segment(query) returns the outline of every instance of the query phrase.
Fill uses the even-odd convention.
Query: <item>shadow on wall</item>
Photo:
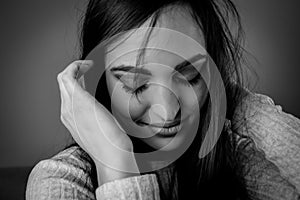
[[[27,179],[32,168],[32,167],[13,167],[11,168],[0,168],[0,199],[15,200],[21,200],[25,199],[25,189],[27,181]]]

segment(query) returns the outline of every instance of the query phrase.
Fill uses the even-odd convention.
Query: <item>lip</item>
[[[182,122],[179,118],[179,120],[170,121],[166,121],[166,123],[165,124],[161,123],[155,123],[149,124],[141,121],[137,121],[137,124],[148,127],[152,132],[156,133],[156,137],[157,136],[164,138],[172,137],[176,135],[182,128],[184,119]]]
[[[176,135],[181,129],[182,128],[182,124],[179,124],[179,125],[171,127],[172,128],[163,128],[159,127],[159,128],[152,126],[148,126],[155,134],[156,132],[156,136],[163,137],[172,137]]]
[[[180,122],[180,120],[176,120],[174,121],[169,121],[171,122],[166,121],[166,123],[162,124],[164,123],[155,123],[149,124],[141,121],[137,122],[142,125],[147,126],[158,128],[170,128],[180,125],[181,120]]]
[[[180,120],[175,120],[177,121],[165,122],[164,124],[160,123],[154,123],[148,125],[151,126],[159,128],[171,128],[179,125],[180,124]]]

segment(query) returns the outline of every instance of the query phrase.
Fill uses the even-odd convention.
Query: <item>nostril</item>
[[[166,119],[168,118],[166,109],[163,105],[159,104],[155,104],[151,106],[148,113],[150,121],[149,123],[151,124],[156,122],[159,121],[163,121],[160,119]]]
[[[163,106],[159,104],[154,104],[149,111],[149,122],[146,124],[151,125],[157,127],[163,127],[168,128],[179,125],[181,121],[181,110],[180,107],[176,113],[175,118],[173,114],[172,117],[167,116],[166,111]],[[158,112],[154,112],[158,110],[156,109],[162,109]],[[159,119],[155,119],[156,116],[159,116]],[[155,113],[157,115],[152,115]],[[161,113],[160,115],[158,114]]]

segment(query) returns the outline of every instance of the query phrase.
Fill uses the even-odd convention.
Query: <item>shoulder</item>
[[[248,89],[244,88],[243,91],[243,97],[242,99],[236,108],[235,112],[234,113],[234,120],[235,124],[242,121],[248,120],[254,117],[262,116],[267,115],[271,117],[269,118],[273,118],[280,115],[285,115],[284,117],[288,117],[286,115],[289,115],[289,117],[293,117],[296,119],[295,117],[289,114],[283,112],[282,107],[279,105],[275,104],[274,100],[269,96],[264,94],[261,94],[249,91]]]
[[[85,152],[81,148],[77,146],[73,146],[62,151],[52,157],[51,158],[39,161],[33,168],[30,173],[27,181],[26,192],[26,199],[30,200],[37,199],[75,199],[79,198],[90,199],[95,199],[94,189],[94,185],[91,178],[93,170],[92,167],[91,160]]]
[[[232,123],[233,130],[241,135],[244,135],[250,138],[253,142],[252,147],[262,152],[264,157],[278,168],[280,175],[286,179],[295,186],[300,193],[300,145],[300,119],[290,114],[283,111],[282,106],[276,104],[272,98],[266,95],[255,93],[245,90],[247,94],[236,109]]]

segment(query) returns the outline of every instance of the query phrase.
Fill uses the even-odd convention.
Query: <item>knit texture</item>
[[[253,199],[300,200],[300,120],[293,116],[283,112],[281,107],[274,104],[274,101],[267,96],[259,94],[254,94],[249,92],[249,94],[238,107],[230,129],[238,132],[242,135],[249,136],[251,140],[243,140],[239,143],[238,148],[243,149],[239,157],[242,162],[248,191]],[[112,181],[104,184],[99,187],[91,178],[97,174],[93,170],[92,161],[88,154],[78,146],[74,146],[60,152],[51,158],[38,162],[34,167],[29,175],[26,190],[26,200],[61,199],[65,200],[70,199],[95,199],[100,200],[117,199],[126,200],[130,199],[135,200],[159,200],[160,191],[158,185],[156,174],[148,174]]]

